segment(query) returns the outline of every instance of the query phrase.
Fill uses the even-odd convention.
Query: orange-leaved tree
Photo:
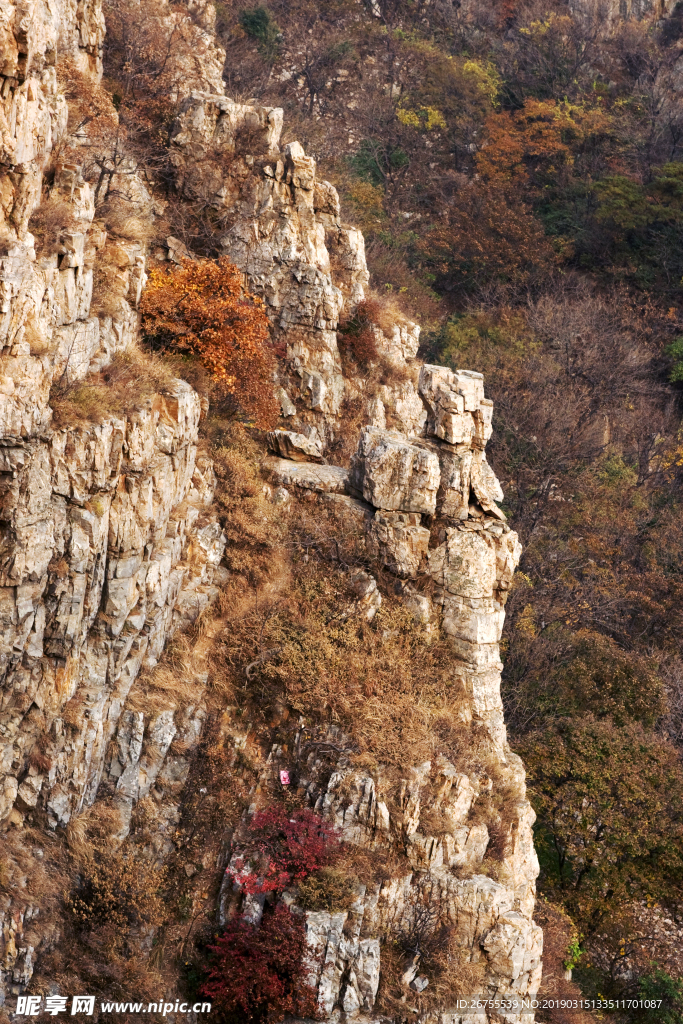
[[[275,357],[270,339],[269,324],[261,299],[243,291],[240,271],[225,256],[215,260],[185,260],[178,266],[153,268],[140,305],[142,329],[146,339],[155,349],[185,353],[197,357],[210,373],[220,397],[231,396],[235,403],[261,427],[273,426],[278,414],[273,387]]]

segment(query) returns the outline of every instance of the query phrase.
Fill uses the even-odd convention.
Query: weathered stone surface
[[[377,559],[391,572],[403,578],[416,576],[427,556],[430,532],[421,525],[421,516],[417,513],[393,512],[381,512],[377,511],[368,531],[367,546],[368,552]]]
[[[427,409],[412,380],[407,380],[396,383],[382,385],[378,390],[378,394],[373,401],[376,411],[375,415],[379,412],[383,421],[374,424],[369,406],[368,412],[370,425],[379,425],[383,430],[386,426],[386,416],[390,417],[392,422],[400,424],[401,431],[409,437],[420,437],[423,433],[428,414]]]
[[[356,595],[356,599],[350,608],[341,614],[342,620],[352,617],[360,618],[369,623],[373,620],[382,603],[381,595],[378,589],[376,580],[369,574],[361,570],[350,577],[349,584],[351,591]]]
[[[322,444],[319,440],[310,438],[290,431],[276,430],[268,433],[267,440],[269,449],[282,458],[300,462],[322,462]]]
[[[436,506],[436,495],[440,478],[438,460],[434,454],[409,443],[403,435],[396,431],[383,431],[366,426],[361,432],[358,448],[352,459],[349,477],[349,486],[376,508],[389,511],[398,510],[407,512],[434,513]]]
[[[406,319],[398,321],[389,328],[382,329],[377,328],[376,332],[377,346],[379,351],[392,361],[401,364],[407,359],[414,359],[419,348],[420,326]]]
[[[478,409],[480,398],[483,398],[483,377],[479,374],[470,375],[469,371],[460,371],[456,373],[444,367],[425,365],[420,370],[419,390],[429,409],[427,432],[453,445],[460,444],[470,445],[474,436],[475,425],[472,413]]]
[[[363,914],[342,912],[334,914],[323,912],[306,912],[306,938],[310,951],[310,966],[307,982],[318,991],[318,1003],[321,1011],[330,1014],[338,1002],[349,1016],[355,1016],[359,1010],[372,1011],[379,986],[380,970],[380,944],[377,938],[361,939],[353,932],[359,932]],[[359,919],[358,928],[345,929],[348,917]]]
[[[168,6],[167,17],[191,36],[198,59],[182,80],[171,67],[171,100],[180,104],[171,147],[179,188],[208,187],[230,226],[219,242],[266,304],[276,338],[287,348],[278,383],[281,413],[295,430],[271,435],[279,458],[263,463],[274,486],[292,503],[302,490],[316,491],[344,517],[362,555],[377,558],[387,572],[414,581],[402,593],[426,635],[441,628],[451,640],[453,691],[465,694],[456,722],[480,727],[507,788],[505,851],[499,883],[483,875],[490,832],[471,812],[490,780],[468,775],[442,756],[406,767],[397,792],[383,781],[381,764],[371,776],[351,767],[353,751],[335,725],[308,752],[302,727],[290,749],[309,801],[352,841],[381,851],[400,844],[414,870],[358,892],[354,906],[342,914],[306,914],[314,983],[323,1012],[361,1020],[374,1012],[381,967],[380,939],[408,937],[427,911],[432,927],[452,926],[467,956],[485,963],[486,992],[534,994],[540,971],[540,935],[531,920],[536,862],[522,766],[507,747],[500,694],[498,637],[520,546],[495,505],[503,496],[483,453],[493,425],[480,374],[423,366],[417,389],[406,362],[416,357],[419,327],[402,321],[376,336],[380,353],[402,370],[396,381],[374,390],[359,379],[344,379],[336,335],[339,319],[363,298],[368,279],[362,233],[340,222],[339,197],[297,142],[281,148],[282,111],[229,101],[222,93],[222,53],[211,38],[212,7],[194,0],[191,25],[183,11]],[[71,6],[0,13],[6,86],[0,101],[0,185],[3,197],[0,270],[0,673],[0,816],[18,824],[37,809],[57,826],[106,793],[120,813],[124,836],[136,801],[151,797],[159,809],[158,828],[145,854],[160,862],[171,853],[183,789],[206,713],[201,704],[144,711],[128,696],[142,667],[153,668],[169,636],[201,615],[227,577],[219,565],[225,540],[208,513],[215,483],[211,462],[196,452],[201,401],[182,381],[128,415],[51,431],[48,392],[57,376],[70,384],[105,366],[136,339],[138,301],[146,280],[143,244],[109,238],[96,217],[93,193],[75,165],[57,166],[52,193],[70,204],[73,221],[56,255],[37,260],[27,221],[41,195],[43,166],[66,130],[67,110],[51,65],[60,35],[87,73],[98,75],[104,23],[98,1]],[[21,989],[31,978],[36,946],[22,937],[33,908],[15,905],[3,920],[0,981]],[[317,463],[340,426],[344,397],[360,399],[366,424],[351,471]],[[347,577],[351,593],[340,616],[373,623],[382,602],[377,580],[362,569]],[[92,280],[99,258],[112,270],[108,316],[91,314]],[[153,199],[129,167],[113,182],[149,217]],[[37,769],[31,756],[38,734],[48,736],[48,770]],[[269,756],[250,814],[269,789],[274,764]],[[171,236],[161,253],[174,261],[189,255]],[[258,893],[241,908],[256,923],[264,907]],[[31,74],[19,74],[28,48],[20,33],[30,35]],[[407,984],[422,985],[418,961]],[[430,815],[438,815],[438,835],[430,835]]]
[[[263,466],[273,484],[280,485],[288,488],[295,487],[320,493],[343,493],[347,490],[348,472],[341,467],[304,462],[292,462],[286,459],[269,458],[263,461]]]
[[[279,149],[283,110],[234,103],[223,96],[196,92],[181,106],[172,141],[172,156],[180,186],[211,188],[219,203],[235,212],[232,227],[220,239],[222,249],[246,275],[249,288],[263,298],[276,333],[287,343],[287,368],[301,379],[298,409],[291,410],[292,391],[286,386],[283,414],[303,424],[315,424],[322,439],[331,437],[337,427],[344,390],[336,333],[341,311],[363,299],[368,279],[362,232],[341,223],[339,198],[333,186],[317,178],[315,161],[306,155],[298,141]],[[216,172],[207,154],[234,154],[239,134],[249,132],[251,163],[255,154],[267,160],[258,174],[248,174],[248,165],[239,159],[233,161],[229,172]],[[387,344],[405,353],[414,351],[420,328],[407,322],[399,327]]]

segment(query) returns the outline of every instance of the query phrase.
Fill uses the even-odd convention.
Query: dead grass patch
[[[349,909],[356,898],[355,881],[344,871],[338,867],[325,867],[311,874],[297,886],[297,904],[307,910],[318,911],[326,911],[334,913]]]
[[[349,843],[343,845],[338,866],[360,883],[368,888],[387,881],[393,878],[399,878],[408,875],[413,870],[406,856],[396,847],[385,848],[373,850]]]
[[[83,381],[69,382],[66,372],[53,383],[49,400],[53,410],[53,423],[56,428],[93,423],[100,423],[109,418],[121,417],[155,395],[166,392],[173,388],[176,378],[173,367],[160,357],[132,346],[123,352],[116,354],[109,365],[100,372],[88,375]]]
[[[233,612],[234,599],[244,592],[244,581],[251,587],[264,587],[273,592],[286,583],[289,571],[288,553],[285,538],[289,512],[282,506],[275,506],[268,501],[264,493],[264,482],[257,465],[266,453],[265,445],[259,444],[238,421],[211,419],[207,425],[207,432],[216,475],[219,483],[215,503],[228,542],[225,555],[225,563],[231,572],[241,577],[243,582],[232,588],[221,613]]]
[[[176,633],[168,644],[160,663],[153,669],[140,673],[129,693],[125,708],[152,716],[164,710],[184,708],[201,702],[205,691],[202,678],[204,665],[196,656],[197,632]]]
[[[70,853],[77,861],[84,864],[92,860],[94,852],[106,852],[116,845],[115,835],[120,831],[122,823],[119,811],[107,804],[100,801],[71,818],[66,829],[66,843]]]
[[[65,898],[65,905],[78,931],[90,931],[95,927],[112,925],[121,930],[129,926],[158,926],[164,920],[164,905],[160,896],[165,877],[165,870],[156,868],[140,858],[134,856],[131,849],[126,855],[110,850],[98,862],[91,865],[72,892]]]
[[[155,226],[151,216],[143,216],[133,209],[132,204],[123,200],[110,198],[97,209],[98,218],[102,219],[109,234],[125,241],[138,242],[145,245],[153,238],[155,231]]]
[[[486,973],[486,962],[471,962],[472,951],[459,945],[457,928],[448,928],[437,932],[428,942],[420,964],[421,971],[430,979],[430,985],[422,997],[425,1003],[434,1007],[448,1005],[450,1001],[462,997],[470,997],[481,993]]]
[[[471,997],[481,993],[486,975],[486,962],[471,962],[472,951],[459,946],[457,928],[442,928],[419,936],[408,936],[400,941],[383,943],[381,954],[382,968],[376,1008],[393,1019],[404,1019],[408,1007],[413,1013],[428,1014],[448,1006],[458,997]],[[420,957],[417,961],[417,976],[426,976],[430,985],[419,995],[403,980],[408,969],[414,963],[416,954]]]
[[[74,207],[56,193],[45,197],[32,215],[29,222],[29,231],[34,235],[36,256],[41,257],[47,257],[60,252],[60,241],[62,233],[71,229],[74,223]]]
[[[345,468],[349,466],[351,457],[356,451],[361,428],[366,421],[364,397],[359,393],[353,395],[345,394],[340,411],[339,424],[334,438],[329,446],[328,453],[330,461]]]
[[[290,706],[307,719],[337,723],[351,736],[364,769],[382,765],[396,772],[404,771],[406,764],[422,763],[436,753],[439,745],[432,728],[434,721],[452,717],[454,724],[465,695],[452,670],[453,655],[447,639],[436,638],[416,627],[412,617],[388,594],[372,626],[351,619],[343,620],[342,613],[351,602],[345,574],[306,560],[304,555],[295,567],[296,576],[286,596],[254,607],[239,621],[232,621],[220,644],[226,671],[233,671],[236,688],[257,720],[283,695]],[[260,659],[248,681],[244,675],[244,667]],[[446,756],[456,756],[455,750],[442,750]]]

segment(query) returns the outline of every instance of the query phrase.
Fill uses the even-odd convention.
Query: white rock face
[[[297,142],[281,148],[282,111],[229,101],[223,94],[221,53],[212,41],[209,8],[193,4],[201,78],[174,79],[172,100],[182,99],[172,141],[178,187],[211,186],[219,208],[231,216],[220,247],[242,270],[250,288],[264,299],[277,339],[287,346],[277,394],[289,431],[275,431],[265,468],[282,501],[294,501],[302,490],[318,492],[353,524],[363,559],[376,558],[381,571],[396,576],[419,629],[443,631],[453,649],[452,684],[463,691],[462,729],[481,728],[514,800],[506,807],[503,857],[496,880],[482,873],[490,845],[489,829],[474,813],[478,799],[494,785],[436,752],[427,762],[406,765],[398,792],[387,792],[380,767],[372,776],[351,766],[353,752],[335,726],[299,730],[291,747],[308,800],[351,841],[379,851],[401,850],[410,869],[359,892],[348,912],[305,914],[313,983],[327,1017],[366,1020],[374,1011],[382,965],[382,941],[408,936],[427,906],[433,928],[452,926],[467,957],[485,964],[482,993],[534,995],[540,979],[541,934],[532,921],[536,861],[522,764],[507,747],[500,694],[499,640],[506,596],[521,549],[497,504],[503,495],[483,452],[492,428],[492,408],[479,373],[423,366],[417,387],[407,366],[416,357],[420,329],[406,320],[376,335],[381,357],[405,371],[403,379],[366,394],[362,379],[344,379],[337,341],[338,322],[364,297],[368,279],[362,233],[341,222],[338,196]],[[57,46],[67,46],[84,73],[99,76],[104,23],[98,0],[67,7],[9,7],[0,18],[5,80],[0,107],[0,474],[0,817],[18,824],[38,810],[56,827],[106,793],[121,815],[123,837],[136,801],[153,794],[161,810],[152,856],[167,857],[191,761],[177,749],[191,749],[199,740],[206,711],[200,706],[142,712],[126,701],[141,667],[154,666],[172,632],[196,619],[226,579],[220,564],[225,541],[209,510],[215,484],[211,463],[197,452],[200,398],[180,380],[127,415],[52,430],[49,393],[55,379],[74,385],[131,345],[137,330],[136,307],[146,280],[143,244],[109,238],[95,216],[94,197],[77,164],[56,164],[53,194],[68,205],[73,219],[57,254],[37,260],[28,222],[41,194],[43,172],[65,131],[68,113],[53,67]],[[31,979],[36,950],[23,936],[35,908],[1,905],[0,985],[18,992]],[[350,471],[318,462],[342,421],[344,397],[360,395],[367,421]],[[380,574],[358,569],[346,577],[352,594],[340,617],[382,628]],[[94,272],[105,255],[111,278],[111,304],[105,317],[91,309]],[[139,208],[151,211],[151,198],[134,174],[129,182]],[[48,768],[28,763],[39,740]],[[257,923],[264,906],[255,898],[246,909]],[[270,757],[259,790],[267,793],[273,765]],[[169,258],[180,259],[178,240],[168,239]]]
[[[429,531],[421,526],[421,516],[417,513],[391,512],[381,512],[377,511],[370,527],[366,541],[368,552],[379,560],[389,571],[402,578],[415,577],[419,572],[428,553]]]
[[[293,462],[287,459],[267,458],[263,463],[263,467],[272,483],[279,486],[299,488],[320,493],[335,493],[344,494],[347,488],[348,480],[348,472],[341,467],[305,462]]]
[[[421,628],[433,629],[435,619],[452,644],[454,676],[468,699],[461,712],[464,731],[476,723],[485,730],[513,798],[508,796],[503,856],[496,881],[479,873],[491,845],[487,824],[470,816],[478,798],[492,788],[491,780],[464,774],[442,755],[421,765],[407,766],[398,797],[389,798],[380,779],[349,768],[344,755],[321,793],[316,787],[314,754],[302,769],[302,779],[317,810],[338,828],[347,841],[381,851],[399,845],[416,873],[381,884],[360,896],[352,913],[362,915],[363,934],[392,937],[409,934],[423,906],[428,905],[434,928],[451,925],[471,959],[486,964],[481,994],[527,998],[537,992],[541,970],[542,932],[533,922],[534,884],[538,869],[532,834],[534,815],[525,795],[523,766],[507,745],[500,692],[500,642],[506,598],[522,549],[496,504],[504,495],[485,457],[484,446],[491,431],[492,407],[484,395],[481,375],[423,366],[419,389],[427,404],[426,437],[409,440],[404,434],[375,425],[363,428],[349,474],[348,487],[376,510],[371,519],[364,513],[364,552],[395,576],[419,581],[402,589]],[[354,978],[352,954],[347,953],[335,915],[307,915],[321,1009],[328,1014],[341,1009],[353,1014],[371,1009],[354,988],[345,991],[342,978]],[[429,832],[436,815],[442,826],[438,836]],[[419,976],[419,964],[411,965],[411,983]],[[429,582],[429,596],[419,593],[423,581]],[[520,1021],[519,1012],[511,1012],[506,1019]]]
[[[94,197],[77,164],[59,162],[53,152],[65,135],[68,110],[54,71],[55,55],[70,55],[82,73],[96,83],[101,75],[101,50],[105,25],[99,2],[68,6],[30,4],[25,9],[8,5],[2,20],[5,86],[0,101],[0,243],[0,468],[0,818],[41,807],[52,824],[65,824],[76,811],[92,802],[103,774],[106,746],[118,727],[126,696],[142,665],[154,665],[171,633],[195,619],[217,593],[224,539],[216,523],[205,517],[216,485],[210,461],[196,453],[201,401],[190,386],[179,380],[129,414],[52,429],[49,399],[51,385],[74,386],[133,344],[137,333],[136,307],[146,279],[144,245],[139,242],[110,238],[95,217]],[[70,220],[55,254],[37,259],[27,222],[41,199],[42,174],[51,159],[56,166],[50,195],[61,202]],[[90,310],[94,270],[105,253],[111,310],[105,317]],[[134,210],[149,212],[149,195],[133,173],[125,184]],[[39,738],[51,767],[40,774],[28,766],[27,759]]]
[[[196,618],[218,591],[213,581],[226,543],[215,523],[196,529],[197,518],[213,497],[214,479],[211,463],[197,457],[196,440],[200,411],[199,396],[185,383],[178,380],[174,394],[159,397],[134,416],[87,428],[66,429],[52,433],[48,443],[37,439],[2,449],[4,462],[3,491],[0,501],[0,527],[6,558],[0,562],[0,627],[3,639],[1,659],[5,687],[22,698],[9,701],[3,713],[3,762],[6,772],[29,753],[39,732],[50,732],[49,752],[54,765],[43,783],[40,798],[52,820],[64,824],[72,814],[93,799],[102,775],[104,753],[131,685],[143,664],[154,664],[172,631]],[[85,716],[83,732],[64,722],[65,709],[81,707]]]

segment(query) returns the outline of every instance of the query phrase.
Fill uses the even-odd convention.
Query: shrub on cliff
[[[239,25],[248,36],[256,40],[259,46],[259,50],[266,59],[271,60],[276,56],[281,32],[267,7],[258,6],[253,8],[242,10],[239,16]]]
[[[288,1014],[310,1018],[316,1016],[315,991],[306,984],[306,939],[303,919],[294,915],[284,904],[278,904],[272,912],[266,912],[259,928],[240,917],[229,922],[223,933],[210,948],[212,959],[202,991],[229,1022],[260,1021],[279,1022]]]
[[[348,910],[356,898],[354,880],[342,870],[328,866],[312,873],[299,884],[297,891],[297,904],[307,910],[335,912]]]
[[[277,407],[272,384],[275,360],[269,337],[269,324],[260,299],[243,292],[240,272],[225,257],[217,260],[183,261],[181,266],[153,268],[140,305],[142,330],[147,341],[154,349],[184,353],[197,357],[210,373],[216,385],[219,396],[230,397],[258,426],[269,427],[277,420]]]
[[[338,851],[339,841],[336,831],[326,822],[311,810],[301,809],[289,813],[282,807],[273,805],[255,814],[248,827],[247,839],[244,845],[244,859],[251,864],[263,864],[263,877],[259,878],[254,874],[240,875],[240,884],[249,892],[282,891],[293,883],[303,880],[313,872],[330,864]]]
[[[359,302],[353,314],[340,324],[340,341],[357,363],[364,368],[378,359],[378,351],[373,327],[378,323],[380,310],[378,303],[373,300],[364,300]]]
[[[109,852],[106,860],[93,864],[83,876],[78,887],[66,897],[66,905],[77,930],[86,931],[103,926],[113,926],[117,929],[124,929],[130,925],[158,925],[163,919],[163,907],[159,894],[165,878],[165,870],[152,867],[140,859]]]

